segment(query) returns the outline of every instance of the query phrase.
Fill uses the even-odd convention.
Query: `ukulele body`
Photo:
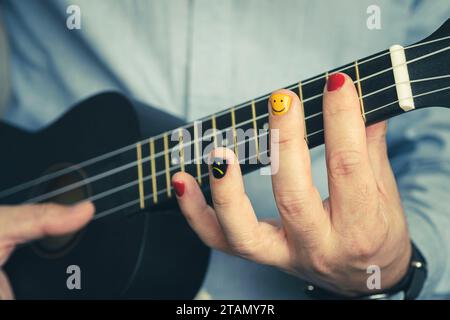
[[[183,299],[192,299],[201,286],[208,263],[209,251],[201,242],[178,211],[176,201],[169,201],[163,206],[119,211],[90,223],[80,232],[65,237],[46,239],[21,247],[14,252],[4,267],[17,299],[90,299],[94,298]],[[143,139],[182,125],[182,121],[155,109],[130,103],[127,99],[116,93],[104,93],[83,101],[50,126],[35,133],[26,132],[0,122],[0,146],[3,154],[0,160],[0,191],[36,178],[135,143]],[[50,201],[70,204],[100,193],[130,181],[131,176],[137,177],[137,168],[133,167],[91,182],[92,177],[121,165],[136,161],[136,152],[131,150],[80,168],[76,172],[52,179],[50,184],[43,182],[0,200],[0,204],[19,204],[39,195],[51,192],[67,185],[88,181],[69,193],[52,197]],[[136,186],[99,199],[95,204],[97,212],[126,203],[136,198],[138,190]]]

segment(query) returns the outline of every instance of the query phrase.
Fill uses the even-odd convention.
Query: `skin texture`
[[[387,155],[386,136],[387,123],[383,122],[366,128],[362,118],[357,93],[352,80],[345,74],[345,83],[329,92],[325,85],[323,101],[326,157],[329,191],[329,199],[322,200],[312,180],[309,150],[304,138],[304,121],[299,99],[295,93],[285,90],[274,92],[272,96],[288,95],[293,99],[287,111],[281,114],[276,114],[269,103],[269,128],[279,130],[279,169],[272,177],[273,190],[280,217],[279,222],[258,220],[245,192],[240,168],[234,153],[228,149],[220,148],[213,150],[211,157],[222,157],[227,160],[228,168],[224,177],[220,179],[210,178],[213,206],[208,205],[195,179],[187,173],[180,172],[173,176],[173,181],[185,183],[184,196],[177,197],[180,208],[191,226],[208,246],[260,263],[270,265],[327,289],[346,296],[352,296],[377,292],[367,288],[368,266],[377,265],[381,270],[381,291],[393,286],[401,279],[406,272],[411,253],[411,246],[401,201]]]
[[[173,176],[173,184],[184,185],[184,191],[177,198],[181,209],[187,220],[203,241],[211,247],[264,264],[275,266],[287,272],[327,289],[349,296],[372,292],[365,286],[368,275],[366,271],[369,265],[378,265],[381,269],[381,290],[391,287],[405,274],[411,253],[411,247],[402,206],[394,177],[388,160],[386,144],[386,121],[366,128],[361,116],[357,94],[351,79],[347,77],[343,86],[330,92],[324,89],[324,118],[326,154],[330,197],[322,201],[312,181],[309,152],[304,137],[304,122],[299,99],[292,91],[284,90],[274,92],[277,98],[288,94],[291,98],[290,105],[280,113],[271,111],[273,106],[268,106],[270,114],[269,121],[271,129],[279,129],[279,169],[272,177],[273,189],[281,221],[258,221],[245,191],[239,165],[232,150],[220,148],[213,151],[211,156],[227,160],[227,169],[224,176],[219,179],[210,176],[213,202],[213,207],[208,206],[196,180],[186,173],[180,172]],[[93,215],[95,209],[91,203],[85,202],[73,207],[48,204],[13,206],[0,206],[0,299],[12,299],[13,295],[6,276],[1,270],[16,245],[47,236],[56,236],[74,232],[86,225]]]
[[[23,243],[47,236],[56,236],[71,233],[78,230],[87,224],[93,216],[94,210],[94,206],[89,202],[84,202],[71,207],[48,203],[44,204],[15,206],[0,206],[0,299],[13,299],[14,296],[5,273],[2,271],[2,267],[5,263],[17,245]]]

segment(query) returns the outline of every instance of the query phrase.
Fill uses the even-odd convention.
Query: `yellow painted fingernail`
[[[270,99],[271,106],[272,112],[275,115],[280,115],[285,113],[289,110],[291,103],[292,99],[290,95],[286,94],[273,94]]]

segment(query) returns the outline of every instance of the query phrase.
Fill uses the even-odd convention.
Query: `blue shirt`
[[[450,11],[449,1],[394,1],[380,0],[377,4],[381,10],[381,29],[367,29],[367,8],[373,1],[278,1],[262,0],[244,1],[234,0],[224,1],[190,0],[157,1],[83,0],[12,1],[4,0],[3,7],[11,46],[12,97],[8,105],[7,120],[20,126],[34,130],[53,121],[77,101],[101,91],[112,89],[190,120],[212,113],[387,48],[394,43],[407,44],[419,40],[429,34],[448,18]],[[428,261],[429,273],[421,298],[450,298],[450,211],[446,201],[450,192],[450,111],[436,108],[418,111],[390,120],[388,138],[391,160],[407,217],[411,236]],[[305,298],[303,281],[278,270],[214,251],[203,288],[214,298],[264,299],[269,298]],[[246,188],[259,217],[278,217],[272,194],[270,178],[255,173],[245,177]],[[312,150],[313,178],[323,198],[328,196],[324,150],[323,146]],[[81,8],[81,30],[70,30],[66,27],[67,7],[75,3]]]

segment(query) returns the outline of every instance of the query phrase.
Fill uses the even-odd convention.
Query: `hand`
[[[6,262],[13,251],[16,245],[46,236],[57,236],[71,233],[81,228],[92,218],[94,211],[93,205],[89,202],[83,202],[75,206],[69,207],[53,204],[22,205],[20,206],[0,206],[0,295],[0,299],[13,299],[13,294],[5,274],[1,268]]]
[[[411,253],[411,246],[400,198],[388,158],[385,138],[387,126],[386,121],[366,128],[361,115],[359,100],[352,79],[342,73],[330,76],[324,92],[323,106],[328,183],[330,197],[322,202],[318,191],[312,181],[309,150],[304,138],[304,123],[299,98],[291,91],[281,90],[272,94],[270,101],[280,99],[273,106],[269,103],[269,128],[279,130],[279,141],[271,141],[272,145],[278,142],[279,170],[272,175],[273,191],[281,219],[280,224],[272,221],[258,221],[245,191],[239,165],[233,151],[226,149],[215,149],[212,153],[212,158],[223,158],[229,165],[217,164],[214,171],[219,178],[210,173],[210,179],[213,207],[208,206],[200,189],[193,177],[181,172],[174,175],[173,182],[181,210],[192,227],[208,246],[261,263],[274,266],[326,289],[341,294],[351,296],[372,292],[367,286],[367,268],[371,265],[378,265],[381,271],[381,290],[387,289],[397,283],[406,272]],[[283,97],[284,105],[278,105]]]

